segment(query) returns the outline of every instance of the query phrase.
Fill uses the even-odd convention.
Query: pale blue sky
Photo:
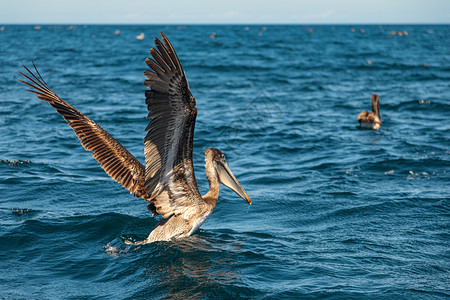
[[[129,24],[208,24],[239,23],[275,24],[292,23],[323,24],[388,23],[441,23],[450,24],[450,0],[296,0],[275,0],[271,1],[257,0],[238,0],[218,1],[196,0],[129,0],[125,1],[111,0],[0,0],[0,24]]]

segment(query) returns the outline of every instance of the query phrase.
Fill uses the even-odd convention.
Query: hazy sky
[[[196,0],[128,0],[124,1],[108,0],[0,0],[0,24],[54,24],[58,23],[69,24],[200,24],[247,23],[271,24],[294,23],[327,23],[338,24],[361,23],[443,23],[450,24],[450,0],[296,0],[276,0],[268,1],[238,0],[218,1]]]

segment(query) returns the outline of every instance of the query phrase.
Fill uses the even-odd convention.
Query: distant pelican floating
[[[364,111],[360,113],[357,119],[359,121],[360,127],[365,128],[371,128],[375,130],[379,130],[380,129],[382,124],[379,105],[379,97],[377,94],[373,94],[372,97],[372,112]]]
[[[394,36],[396,35],[400,36],[404,36],[402,35],[409,37],[409,36],[407,31],[397,31],[393,30],[393,32],[392,30],[388,38],[390,39]]]
[[[143,40],[145,38],[145,34],[143,33],[141,33],[135,37],[137,38],[135,39],[139,40]]]
[[[146,63],[151,69],[144,72],[147,79],[144,84],[151,89],[145,92],[149,113],[147,117],[151,119],[146,129],[147,133],[144,140],[145,167],[117,141],[96,123],[60,98],[48,87],[35,66],[36,75],[24,66],[29,74],[18,72],[30,81],[20,81],[31,87],[29,91],[36,94],[38,98],[49,103],[68,123],[80,140],[85,149],[93,152],[93,156],[100,164],[107,174],[136,196],[150,202],[148,209],[155,215],[162,215],[162,219],[146,239],[134,244],[144,244],[156,241],[161,241],[190,236],[202,225],[215,208],[219,193],[219,182],[230,188],[251,205],[251,201],[229,168],[222,152],[216,149],[210,148],[205,150],[205,170],[210,190],[201,197],[195,178],[192,159],[194,130],[197,111],[196,102],[190,91],[185,73],[171,44],[162,32],[162,42],[155,37],[155,44],[158,50],[153,48],[149,51],[154,59],[147,58]]]

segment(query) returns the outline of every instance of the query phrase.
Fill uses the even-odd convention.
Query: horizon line
[[[450,25],[450,22],[446,23],[447,22],[379,22],[381,23],[371,22],[364,23],[358,22],[336,23],[328,22],[312,23],[300,22],[297,23],[293,22],[280,23],[272,22],[264,23],[256,22],[252,23],[252,22],[247,23],[245,22],[215,23],[94,23],[90,22],[82,23],[74,22],[76,23],[70,23],[66,22],[62,23],[36,22],[16,22],[18,23],[12,22],[14,23],[0,23],[1,26],[8,25],[58,25],[107,25],[116,26],[120,25],[131,26],[145,25],[150,26],[220,26],[224,25],[227,26],[234,25],[238,26],[240,25],[244,26],[251,25],[279,26],[288,25],[325,25],[340,26],[363,25]]]

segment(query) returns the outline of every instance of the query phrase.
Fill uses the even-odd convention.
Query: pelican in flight
[[[28,81],[19,80],[33,89],[27,90],[37,95],[39,99],[49,103],[68,123],[80,140],[85,149],[93,152],[93,156],[108,175],[137,197],[149,202],[147,207],[153,214],[163,216],[154,229],[145,240],[134,243],[125,240],[127,244],[144,244],[156,241],[167,241],[172,239],[190,236],[202,225],[215,208],[219,193],[219,182],[231,189],[251,205],[250,199],[229,168],[222,152],[213,148],[205,149],[205,171],[210,190],[202,196],[199,191],[195,177],[192,158],[194,130],[197,111],[196,102],[189,88],[185,73],[171,44],[165,35],[161,32],[162,42],[155,37],[156,48],[150,50],[151,57],[144,60],[151,70],[145,70],[144,74],[147,79],[144,84],[150,89],[145,92],[149,123],[146,129],[147,133],[144,139],[145,167],[116,140],[100,126],[55,94],[48,86],[33,63],[36,74],[23,65],[28,74],[20,72]]]
[[[359,122],[361,128],[370,128],[375,130],[379,130],[380,129],[382,124],[380,112],[379,101],[379,97],[377,94],[373,94],[372,97],[372,112],[364,111],[360,113],[357,119]]]

